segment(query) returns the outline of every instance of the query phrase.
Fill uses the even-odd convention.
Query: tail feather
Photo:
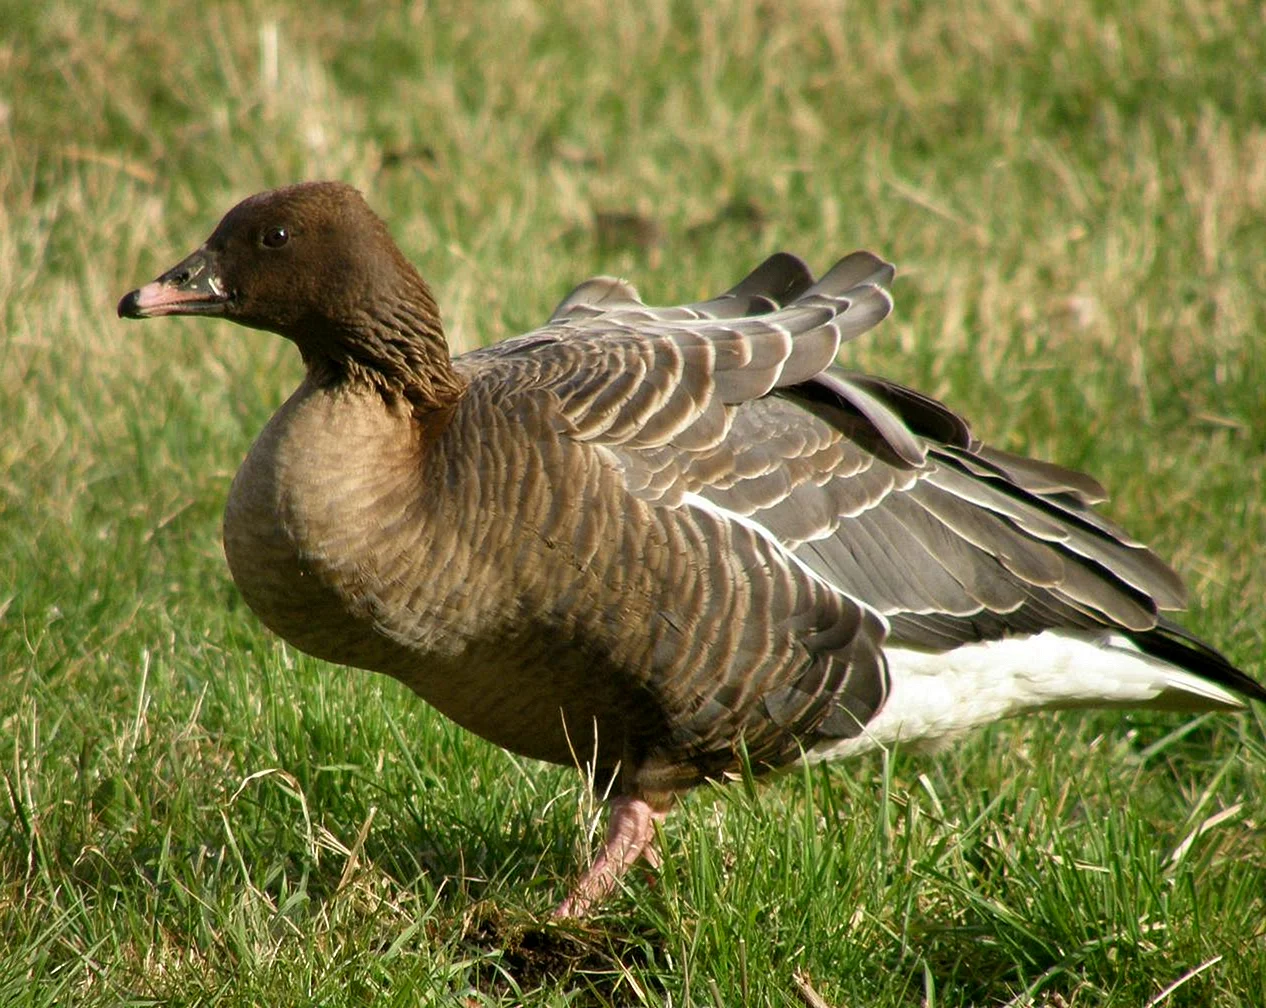
[[[1156,628],[1142,632],[1127,632],[1127,636],[1141,652],[1190,673],[1193,679],[1222,688],[1222,692],[1230,691],[1232,697],[1266,702],[1266,688],[1233,665],[1220,653],[1169,619],[1161,619]]]
[[[1266,699],[1266,691],[1214,652],[1178,631],[1167,628],[1139,633],[1057,630],[1028,636],[964,645],[944,652],[900,647],[885,647],[891,684],[886,704],[856,738],[818,747],[808,755],[813,760],[842,757],[896,744],[925,746],[954,738],[971,729],[1014,716],[1045,710],[1088,708],[1133,708],[1188,711],[1242,709],[1247,699]]]

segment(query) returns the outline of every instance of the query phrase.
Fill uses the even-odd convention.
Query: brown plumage
[[[258,195],[236,206],[195,254],[119,303],[120,315],[211,314],[281,334],[299,346],[308,374],[258,438],[231,487],[223,532],[231,572],[251,608],[278,635],[317,658],[393,675],[458,723],[507,749],[558,764],[588,759],[615,790],[608,844],[558,912],[583,913],[649,845],[653,825],[682,790],[740,768],[745,753],[756,770],[954,732],[1026,709],[1101,704],[1226,708],[1266,692],[1209,648],[1158,615],[1184,604],[1181,581],[1164,563],[1091,510],[1104,493],[1089,477],[983,446],[947,407],[896,383],[835,368],[837,348],[887,316],[892,267],[866,252],[850,254],[816,282],[798,258],[776,254],[728,293],[699,305],[651,309],[624,282],[602,277],[579,286],[535,333],[451,359],[432,294],[357,192],[341,183],[308,183]],[[1012,645],[1037,642],[1021,659]]]

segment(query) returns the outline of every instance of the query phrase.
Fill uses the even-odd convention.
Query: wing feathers
[[[787,304],[796,299],[813,285],[814,281],[810,268],[798,257],[782,251],[769,257],[746,277],[722,296],[703,305],[714,305],[731,298],[733,303],[742,305],[749,299],[764,299],[776,306]]]
[[[911,467],[921,467],[926,460],[926,450],[897,412],[842,371],[833,369],[817,375],[810,384],[835,396],[838,405],[851,410],[866,421],[877,435],[896,455],[901,462]]]
[[[742,737],[754,761],[787,762],[815,738],[854,735],[883,704],[888,688],[883,642],[943,651],[971,642],[1058,628],[1115,628],[1132,636],[1140,648],[1244,692],[1246,681],[1222,657],[1160,620],[1159,611],[1184,605],[1183,585],[1171,568],[1090,508],[1105,497],[1101,485],[1079,472],[982,445],[961,416],[928,396],[888,380],[834,367],[838,346],[875,326],[891,311],[892,266],[867,252],[847,255],[815,282],[802,260],[779,252],[722,295],[690,305],[663,308],[644,305],[632,285],[606,276],[585,282],[565,297],[542,330],[454,361],[469,374],[485,369],[514,394],[548,400],[555,436],[593,448],[592,457],[618,469],[627,492],[658,517],[668,560],[661,578],[694,586],[659,615],[658,660],[674,668],[658,686],[676,712],[675,743],[702,773],[733,765],[734,739]],[[590,555],[598,544],[582,543],[576,555]]]
[[[572,290],[558,305],[550,317],[549,323],[557,323],[569,318],[590,318],[596,315],[642,305],[635,287],[625,281],[607,276],[601,276],[585,281]]]
[[[895,276],[895,266],[866,251],[856,251],[842,258],[824,274],[820,280],[804,291],[802,299],[811,299],[818,295],[835,296],[866,285],[881,288],[890,286]]]

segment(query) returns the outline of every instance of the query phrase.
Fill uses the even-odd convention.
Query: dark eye
[[[287,228],[280,226],[274,226],[265,230],[262,234],[260,240],[262,245],[268,248],[275,249],[282,247],[287,243],[290,237],[290,233]]]

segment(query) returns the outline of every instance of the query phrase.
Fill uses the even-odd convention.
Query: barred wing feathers
[[[860,251],[842,260],[815,283],[802,261],[784,253],[772,257],[730,291],[703,303],[666,308],[645,306],[630,285],[607,277],[588,281],[563,300],[543,329],[476,354],[507,386],[551,396],[556,435],[589,445],[620,469],[627,492],[684,525],[698,557],[718,567],[712,590],[723,594],[736,569],[747,584],[753,618],[783,619],[810,599],[816,611],[800,618],[812,663],[754,648],[741,628],[709,626],[710,597],[697,597],[672,674],[695,713],[680,730],[696,753],[725,751],[739,730],[751,751],[772,764],[794,759],[796,747],[856,734],[883,705],[889,687],[881,649],[886,643],[946,652],[963,644],[1060,628],[1122,630],[1147,650],[1242,690],[1252,681],[1159,616],[1185,603],[1182,581],[1160,559],[1092,510],[1104,490],[1086,475],[982,445],[962,418],[937,401],[883,378],[846,371],[833,364],[840,346],[876,325],[890,312],[891,265]],[[719,673],[709,654],[717,645],[732,661]],[[771,629],[759,625],[746,631],[752,640],[769,641]],[[823,631],[828,610],[834,632]]]

